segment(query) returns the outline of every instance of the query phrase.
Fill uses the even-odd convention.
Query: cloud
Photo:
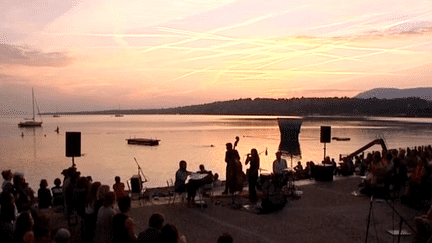
[[[0,65],[9,64],[16,65],[35,66],[39,67],[43,66],[56,67],[61,67],[66,66],[71,63],[73,59],[65,53],[61,52],[44,52],[26,47],[18,45],[0,44]]]

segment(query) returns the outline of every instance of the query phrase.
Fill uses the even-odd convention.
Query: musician
[[[188,176],[189,175],[192,173],[186,170],[187,165],[186,161],[183,160],[179,162],[179,168],[176,173],[175,186],[175,192],[185,192],[186,190],[186,185],[185,183]]]
[[[275,153],[276,157],[276,161],[275,159],[273,163],[273,167],[274,181],[278,184],[276,185],[281,186],[283,185],[287,182],[288,178],[288,169],[286,160],[281,157],[282,153],[279,151]]]
[[[274,155],[276,155],[276,159],[273,163],[273,172],[275,175],[279,175],[285,173],[287,170],[288,169],[286,160],[282,158],[281,157],[282,153],[279,151]]]
[[[252,150],[251,148],[251,153],[247,155],[247,160],[246,158],[245,164],[246,166],[249,162],[250,163],[250,167],[248,171],[249,192],[249,199],[254,203],[257,199],[256,188],[258,176],[258,172],[260,165],[260,160],[259,155],[256,149],[254,147]]]
[[[227,163],[226,170],[226,180],[225,189],[223,193],[221,194],[228,194],[228,190],[230,190],[230,192],[234,192],[235,190],[236,185],[237,169],[237,162],[241,161],[240,160],[240,157],[238,151],[234,149],[232,143],[227,143],[226,146],[225,162]]]
[[[197,174],[207,174],[206,176],[201,178],[202,179],[194,179],[190,178],[187,187],[188,197],[187,195],[188,205],[190,205],[194,202],[194,201],[196,194],[197,189],[206,184],[212,184],[213,180],[213,175],[211,171],[206,171],[204,165],[201,164],[199,167],[199,171],[197,171]]]

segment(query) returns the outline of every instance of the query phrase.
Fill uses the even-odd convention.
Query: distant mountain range
[[[356,96],[354,98],[368,99],[369,98],[387,99],[404,98],[413,97],[420,98],[425,100],[432,101],[432,88],[429,88],[426,87],[422,88],[401,89],[391,88],[378,88],[370,90],[360,93]]]

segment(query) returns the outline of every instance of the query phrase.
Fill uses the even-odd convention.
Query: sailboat
[[[121,112],[120,108],[120,104],[119,107],[118,111],[115,115],[115,117],[123,117],[123,114],[119,113]]]
[[[34,91],[32,87],[32,97],[33,111],[33,115],[31,119],[26,119],[18,124],[19,127],[39,127],[43,124],[42,119],[40,116],[41,121],[36,121],[35,118],[35,112],[34,105],[35,107]]]

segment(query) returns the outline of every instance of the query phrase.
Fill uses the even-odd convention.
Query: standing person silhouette
[[[245,165],[249,164],[250,162],[250,166],[248,174],[249,190],[249,197],[250,201],[255,202],[257,201],[256,186],[258,177],[258,173],[260,165],[260,160],[258,152],[254,147],[252,150],[251,148],[251,153],[247,155],[247,160],[246,158]]]
[[[240,162],[240,157],[238,151],[234,149],[232,143],[227,143],[226,146],[225,162],[227,163],[226,172],[226,178],[225,189],[223,193],[221,194],[228,194],[228,191],[233,192],[235,191],[236,179],[237,171],[236,164],[239,160]]]

